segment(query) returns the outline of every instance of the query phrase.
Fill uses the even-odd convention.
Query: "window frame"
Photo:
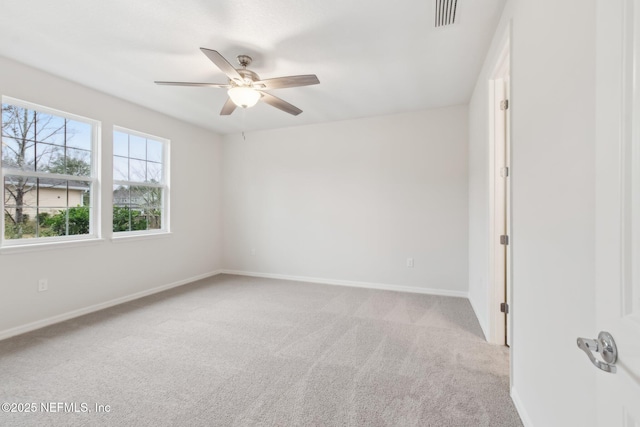
[[[0,104],[9,104],[14,106],[87,124],[91,126],[91,176],[79,176],[35,171],[27,171],[4,167],[0,161],[0,179],[3,184],[3,195],[0,205],[2,212],[0,219],[1,234],[0,239],[0,249],[35,246],[46,246],[76,242],[101,240],[101,138],[101,122],[91,118],[3,95],[0,99]],[[89,200],[90,206],[89,233],[78,235],[34,237],[30,238],[9,239],[5,238],[5,219],[4,182],[5,176],[20,176],[38,179],[38,178],[57,179],[71,181],[84,181],[90,183],[90,193]],[[0,124],[3,119],[0,114]]]
[[[170,224],[170,143],[170,139],[132,129],[117,125],[114,125],[112,129],[112,144],[111,167],[112,179],[110,204],[112,213],[115,206],[113,195],[113,188],[118,185],[139,186],[157,188],[162,191],[162,204],[161,227],[158,229],[117,231],[113,231],[113,215],[111,220],[110,229],[113,240],[150,237],[151,236],[167,235],[171,233]],[[116,156],[113,149],[115,143],[114,132],[118,132],[159,142],[162,144],[162,181],[158,183],[116,180],[113,174],[113,161]],[[129,152],[127,159],[131,159]]]

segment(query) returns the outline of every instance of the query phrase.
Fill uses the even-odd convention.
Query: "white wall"
[[[238,135],[225,136],[223,140],[224,266],[230,270],[404,287],[408,289],[466,295],[467,288],[467,107],[458,106],[412,113],[314,125],[245,134],[247,140]],[[415,259],[415,268],[407,268],[406,261],[410,257]]]
[[[488,104],[489,100],[488,79],[487,73],[483,73],[469,105],[469,153],[468,157],[469,165],[468,175],[469,197],[469,240],[468,244],[469,256],[469,298],[486,338],[490,337],[489,327],[490,323],[489,309],[490,293],[490,248],[489,243],[490,221],[489,145],[489,117]],[[487,58],[495,58],[495,47]]]
[[[468,244],[469,254],[469,298],[486,337],[490,340],[490,305],[492,301],[489,294],[491,281],[490,264],[490,247],[489,243],[491,202],[490,197],[490,183],[489,169],[490,157],[495,155],[490,147],[489,139],[493,123],[490,127],[489,111],[490,93],[489,80],[494,78],[495,68],[502,59],[504,45],[510,35],[509,23],[512,12],[512,4],[508,2],[503,11],[503,16],[496,29],[493,41],[487,53],[484,64],[469,104],[469,228],[469,240]]]
[[[209,274],[221,268],[220,200],[220,137],[211,132],[189,125],[163,115],[0,57],[0,94],[102,121],[103,191],[102,198],[102,224],[105,240],[89,246],[73,247],[60,246],[46,250],[18,252],[0,251],[0,338],[50,318],[155,288]],[[161,238],[113,243],[110,222],[112,131],[113,124],[166,138],[171,139],[171,235]],[[49,278],[49,291],[37,293],[38,278]]]
[[[513,303],[512,380],[514,397],[527,426],[593,426],[595,422],[594,370],[574,343],[577,336],[595,335],[594,231],[595,127],[595,0],[509,0],[469,106],[470,128],[470,224],[469,269],[470,297],[480,316],[488,323],[487,293],[488,225],[488,104],[487,85],[504,30],[510,19],[512,24],[512,59],[511,68],[512,90],[512,203]]]

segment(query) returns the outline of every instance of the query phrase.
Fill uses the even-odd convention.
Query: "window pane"
[[[82,235],[89,234],[90,230],[90,214],[91,208],[88,206],[77,206],[68,208],[66,212],[68,221],[67,235]]]
[[[161,229],[162,227],[162,210],[160,209],[154,209],[149,211],[147,218],[148,229],[153,230]]]
[[[160,183],[164,180],[162,175],[163,171],[162,164],[150,162],[147,162],[147,182]]]
[[[17,140],[34,140],[35,118],[34,116],[35,112],[22,107],[15,106],[10,104],[2,104],[2,133],[3,137],[15,138]]]
[[[5,176],[4,181],[4,216],[5,226],[4,235],[6,239],[32,238],[36,236],[36,228],[35,221],[37,212],[35,208],[36,192],[36,180],[33,178],[27,178],[19,176]]]
[[[66,143],[67,147],[77,148],[90,151],[92,148],[92,126],[89,124],[72,120],[67,120],[67,136]]]
[[[143,210],[137,209],[133,209],[132,207],[131,212],[131,231],[136,231],[147,230],[148,228],[147,218]]]
[[[17,167],[16,161],[18,149],[18,142],[14,139],[3,136],[1,145],[2,149],[2,167]]]
[[[144,212],[145,211],[147,192],[147,188],[140,186],[131,186],[130,189],[130,205],[129,205],[131,217],[130,231],[147,230],[147,225],[146,216]]]
[[[124,231],[130,231],[130,226],[131,218],[129,205],[130,201],[130,191],[128,186],[122,185],[113,187],[113,232]]]
[[[163,162],[163,144],[159,141],[152,140],[148,139],[147,142],[147,160],[154,162],[161,163]]]
[[[9,206],[18,207],[24,206],[29,207],[36,207],[36,179],[19,176],[6,175],[4,179],[4,201],[5,207]],[[20,222],[20,218],[18,218],[18,222]]]
[[[117,181],[129,181],[129,176],[128,172],[129,168],[128,159],[126,158],[116,156],[113,160],[113,179]]]
[[[68,208],[62,208],[53,213],[47,221],[40,221],[43,222],[47,222],[47,227],[42,227],[43,233],[46,229],[47,234],[54,236],[64,236],[68,235]]]
[[[35,127],[36,141],[64,146],[65,142],[65,119],[62,117],[38,112],[36,115]]]
[[[13,208],[5,209],[5,226],[4,235],[5,239],[27,239],[36,237],[37,229],[36,221],[37,215],[37,208],[21,206],[17,206]]]
[[[161,208],[163,203],[162,198],[163,190],[160,188],[152,188],[152,187],[148,189],[147,196],[147,207],[155,209]]]
[[[38,180],[37,196],[37,200],[34,200],[34,205],[37,203],[40,208],[40,212],[44,212],[52,215],[57,213],[59,210],[67,207],[67,180],[40,178]]]
[[[122,132],[114,131],[113,137],[114,149],[113,155],[117,156],[128,157],[129,155],[128,138],[128,134]]]
[[[129,170],[129,180],[136,182],[145,182],[146,178],[146,162],[142,160],[130,159],[129,162],[130,169]]]
[[[144,160],[146,159],[146,139],[135,135],[129,135],[130,147],[129,145],[130,151],[129,157]]]
[[[87,181],[82,181],[68,180],[68,207],[86,207],[90,206],[91,202],[91,183]]]
[[[129,206],[113,206],[113,232],[131,231],[131,212]]]
[[[35,237],[36,231],[35,223],[36,213],[35,205],[36,183],[35,179],[16,176],[5,176],[4,183],[4,218],[5,226],[4,235],[5,239],[12,239],[31,238]]]
[[[36,143],[35,149],[36,159],[36,170],[40,172],[48,172],[61,174],[65,174],[64,155],[64,147],[42,143]]]
[[[147,204],[147,188],[139,186],[130,186],[130,204],[131,208],[138,209],[144,209]]]
[[[33,171],[35,166],[35,143],[31,141],[12,138],[3,137],[2,142],[2,166],[6,168],[12,168],[27,171]]]
[[[113,206],[128,206],[130,202],[129,186],[123,185],[118,185],[113,187]]]
[[[71,148],[67,148],[64,174],[78,176],[91,176],[91,152],[86,150]]]

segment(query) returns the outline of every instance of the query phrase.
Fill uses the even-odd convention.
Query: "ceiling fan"
[[[199,48],[228,78],[228,83],[203,83],[160,81],[155,81],[156,84],[163,85],[201,87],[212,87],[228,89],[228,98],[219,115],[230,115],[237,107],[248,108],[253,106],[260,100],[270,105],[293,115],[301,114],[302,110],[283,100],[264,91],[268,90],[312,85],[320,83],[316,75],[301,75],[262,79],[254,72],[246,68],[253,61],[249,55],[238,55],[237,60],[241,67],[237,69],[231,64],[217,51],[205,48]]]

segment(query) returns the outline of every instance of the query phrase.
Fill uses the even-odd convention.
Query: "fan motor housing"
[[[237,69],[237,71],[248,84],[255,82],[260,80],[259,76],[254,72],[250,70],[243,68],[241,69]]]

